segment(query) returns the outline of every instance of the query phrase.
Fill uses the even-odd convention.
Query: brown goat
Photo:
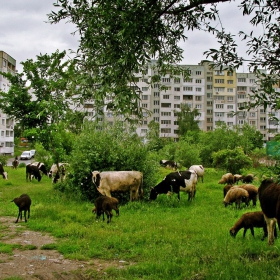
[[[17,223],[19,218],[22,220],[22,211],[24,211],[24,214],[25,222],[27,222],[26,213],[27,211],[28,213],[28,220],[30,217],[30,212],[31,200],[28,194],[23,194],[19,197],[15,198],[10,202],[13,202],[18,206],[19,210],[18,216],[16,222],[14,223]]]
[[[102,213],[103,217],[103,222],[104,220],[104,212],[107,216],[107,223],[110,223],[111,219],[113,215],[112,210],[114,209],[116,213],[116,216],[119,216],[118,201],[117,199],[113,197],[101,196],[95,200],[95,208],[91,211],[94,213],[95,211],[96,215],[96,219],[98,219],[101,215]]]
[[[234,185],[226,185],[223,189],[224,197],[224,199],[227,193],[233,186]]]
[[[268,235],[266,222],[262,211],[258,211],[254,212],[250,212],[243,214],[240,218],[230,230],[230,236],[235,237],[237,233],[238,233],[240,229],[244,228],[243,235],[244,238],[246,234],[246,232],[249,228],[253,237],[254,237],[254,227],[257,228],[263,228],[264,235],[263,236],[261,240],[264,240],[267,236]],[[277,232],[275,227],[274,235],[277,237]]]

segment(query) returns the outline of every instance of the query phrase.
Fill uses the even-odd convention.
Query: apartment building
[[[5,114],[0,110],[0,154],[6,154],[13,155],[14,153],[14,119],[9,116]],[[16,69],[16,60],[9,55],[3,51],[0,51],[0,71],[2,72],[6,72],[15,73]],[[0,75],[0,89],[5,92],[8,92],[10,85],[9,81],[2,75]]]

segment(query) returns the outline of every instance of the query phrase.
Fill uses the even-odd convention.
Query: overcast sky
[[[1,3],[0,8],[1,13],[0,18],[0,50],[6,52],[16,60],[17,64],[17,71],[22,72],[22,65],[19,63],[28,59],[36,59],[36,55],[43,54],[51,54],[57,50],[61,51],[71,49],[76,50],[78,46],[78,37],[70,34],[74,31],[74,26],[68,23],[63,23],[52,25],[47,22],[47,14],[53,10],[55,11],[59,10],[53,6],[54,0],[0,0]],[[217,48],[216,40],[212,35],[202,32],[189,32],[185,33],[189,39],[180,45],[185,49],[184,59],[181,64],[197,64],[203,59],[207,59],[202,53],[210,48]],[[237,34],[239,30],[245,30],[249,32],[251,29],[247,19],[243,17],[237,6],[240,1],[235,2],[220,4],[222,12],[221,18],[225,28],[229,28],[233,33]],[[244,54],[245,47],[244,43],[240,43],[239,47],[241,54]],[[239,69],[239,72],[248,71],[245,66],[244,69]]]

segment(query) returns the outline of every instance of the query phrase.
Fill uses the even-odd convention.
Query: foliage
[[[81,73],[78,77],[81,88],[81,94],[85,98],[95,98],[97,110],[105,105],[109,110],[113,110],[124,115],[134,113],[140,117],[144,109],[139,106],[139,89],[134,85],[135,78],[133,74],[137,73],[137,79],[142,77],[142,73],[146,73],[146,66],[149,62],[157,69],[156,74],[150,80],[151,84],[160,83],[159,77],[168,72],[172,77],[181,72],[187,77],[187,71],[173,66],[182,60],[183,49],[179,44],[187,39],[185,35],[186,30],[199,30],[211,33],[215,36],[220,47],[205,52],[206,57],[211,57],[215,65],[219,67],[237,68],[248,61],[248,57],[240,57],[237,52],[236,35],[226,30],[221,22],[217,3],[232,1],[226,0],[220,1],[216,0],[190,1],[176,0],[171,2],[167,0],[161,1],[145,1],[133,0],[129,1],[121,0],[116,2],[108,1],[79,1],[61,0],[54,4],[58,11],[52,11],[48,16],[50,22],[54,24],[65,20],[74,24],[80,37],[80,43],[76,58],[77,71]],[[240,11],[248,21],[255,29],[249,34],[240,31],[239,35],[247,44],[248,48],[246,52],[251,58],[249,62],[250,68],[255,72],[259,69],[269,69],[270,73],[279,76],[279,6],[277,1],[265,0],[254,0],[250,1],[233,2],[229,5],[239,5]],[[259,26],[264,27],[263,34],[259,36]],[[105,100],[109,94],[111,98],[107,104]],[[260,97],[269,102],[265,94]]]
[[[0,164],[1,162],[3,166],[7,165],[8,159],[8,157],[4,155],[1,155],[0,153]]]
[[[242,169],[244,169],[252,167],[252,161],[249,156],[245,155],[243,149],[240,147],[238,147],[234,149],[227,149],[221,150],[212,154],[213,160],[213,167],[223,169],[233,174],[242,174]]]
[[[69,161],[72,171],[70,188],[89,200],[96,198],[99,194],[92,181],[91,172],[95,170],[102,171],[106,171],[137,170],[143,172],[144,176],[144,191],[145,195],[149,195],[145,188],[152,186],[154,183],[153,175],[155,171],[155,168],[152,161],[147,161],[148,151],[136,133],[131,130],[132,128],[122,122],[116,120],[113,125],[106,123],[102,124],[102,129],[100,129],[99,123],[85,122],[84,127],[82,132],[76,140]],[[125,200],[128,199],[128,196],[121,199]]]
[[[165,142],[166,142],[164,138],[159,137],[159,133],[160,129],[159,123],[152,120],[148,125],[148,131],[146,135],[147,144],[146,145],[148,150],[151,151],[158,151],[164,147]]]
[[[196,118],[199,116],[199,112],[198,109],[194,108],[192,111],[188,104],[184,103],[183,102],[180,106],[180,111],[178,112],[176,112],[178,124],[178,136],[185,136],[188,132],[192,132],[199,131],[199,125],[198,127],[199,120]]]

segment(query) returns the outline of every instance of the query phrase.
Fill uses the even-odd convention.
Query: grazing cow
[[[178,164],[177,166],[177,162],[170,160],[160,160],[160,165],[164,167],[174,169],[172,170],[177,170]]]
[[[194,170],[197,174],[198,180],[200,177],[203,184],[204,176],[204,167],[201,165],[193,165],[188,169],[190,170]]]
[[[4,168],[1,162],[0,164],[0,175],[2,175],[3,179],[7,180],[8,179],[8,175],[7,172],[4,171]]]
[[[180,191],[186,191],[184,192],[188,193],[188,201],[193,200],[195,198],[196,190],[196,186],[198,181],[198,177],[196,172],[193,170],[189,170],[191,173],[190,179],[184,179],[185,183],[185,187],[180,186]]]
[[[48,176],[48,175],[47,169],[44,163],[40,162],[33,162],[32,164],[33,166],[37,166],[40,171],[45,175]]]
[[[66,176],[66,166],[69,164],[65,163],[58,163],[58,165],[57,167],[57,164],[53,164],[48,174],[49,178],[52,178],[52,183],[57,183],[58,179],[62,180],[63,182]],[[59,166],[59,169],[58,171],[58,167]]]
[[[276,222],[278,223],[278,227],[280,227],[280,184],[276,183],[271,179],[266,179],[261,182],[261,183],[260,187],[258,189],[259,199],[262,210],[263,211],[267,226],[268,236],[268,244],[273,246],[274,242],[274,233]]]
[[[138,198],[143,196],[143,174],[138,171],[106,171],[102,172],[96,171],[92,171],[92,180],[98,191],[103,195],[111,197],[111,192],[130,192],[130,201],[138,200]]]
[[[17,168],[19,164],[19,160],[18,159],[14,159],[12,163],[12,167],[13,169],[17,169]]]
[[[40,182],[42,177],[41,176],[40,172],[38,167],[31,164],[27,164],[26,167],[26,181],[31,181],[33,176],[39,181],[37,182]]]
[[[178,194],[178,200],[180,200],[180,187],[186,188],[186,185],[185,180],[190,180],[192,173],[193,175],[192,171],[186,170],[188,171],[181,171],[169,173],[160,183],[151,189],[150,194],[150,200],[155,200],[159,194],[166,194],[169,192],[173,192]]]

